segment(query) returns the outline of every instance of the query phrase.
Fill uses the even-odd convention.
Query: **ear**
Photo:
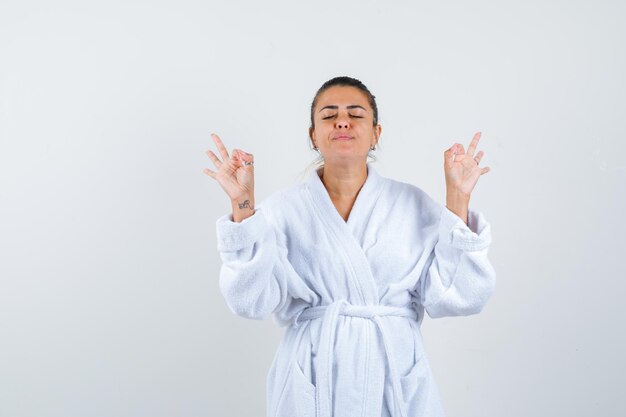
[[[379,124],[377,124],[374,130],[375,131],[376,139],[376,144],[377,144],[381,134],[382,130],[382,126]]]

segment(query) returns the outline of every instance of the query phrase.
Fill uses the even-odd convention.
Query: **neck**
[[[356,165],[336,165],[325,163],[322,171],[321,180],[331,197],[336,198],[354,198],[359,192],[366,180],[368,175],[367,169],[367,165],[364,163]]]

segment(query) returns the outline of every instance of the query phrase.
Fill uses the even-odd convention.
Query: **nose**
[[[349,119],[347,115],[338,115],[337,119],[336,120],[336,128],[338,129],[345,128],[350,128]]]

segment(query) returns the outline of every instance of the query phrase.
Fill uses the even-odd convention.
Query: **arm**
[[[265,318],[283,306],[287,299],[287,276],[285,251],[278,245],[276,233],[268,222],[262,207],[257,207],[253,214],[239,222],[233,221],[232,214],[223,215],[216,221],[217,241],[217,248],[223,263],[220,270],[219,285],[227,305],[233,313],[243,317],[260,320]]]
[[[223,263],[220,270],[219,286],[228,306],[234,314],[253,319],[262,319],[279,310],[289,303],[287,295],[287,284],[297,287],[289,291],[297,295],[299,279],[287,259],[285,244],[277,242],[278,232],[268,223],[267,218],[261,207],[254,208],[254,159],[252,154],[235,149],[231,157],[218,135],[211,134],[222,156],[222,161],[210,149],[207,153],[218,169],[218,172],[205,168],[204,173],[215,179],[231,199],[233,212],[220,217],[216,222],[217,248]]]
[[[487,257],[489,246],[491,242],[491,230],[482,213],[469,209],[468,224],[446,207],[442,207],[438,231],[439,236],[417,285],[418,298],[431,318],[476,314],[480,312],[494,291],[496,278],[495,271]]]

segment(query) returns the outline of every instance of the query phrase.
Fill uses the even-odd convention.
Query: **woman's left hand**
[[[481,149],[475,156],[474,154],[482,132],[477,132],[474,136],[466,153],[462,144],[456,143],[450,148],[444,152],[444,165],[447,194],[469,197],[480,176],[490,171],[490,167],[479,168],[480,161],[484,153]]]

